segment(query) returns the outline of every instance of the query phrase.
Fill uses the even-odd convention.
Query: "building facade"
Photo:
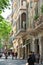
[[[42,52],[43,48],[43,16],[41,10],[41,8],[40,8],[43,4],[43,0],[14,0],[13,3],[13,14],[14,12],[13,17],[13,27],[14,37],[14,41],[13,42],[14,46],[16,45],[16,47],[15,47],[14,47],[16,51],[18,52],[18,57],[21,58],[27,58],[31,50],[32,51],[36,53],[39,53],[41,58],[42,56],[43,58],[43,50]]]
[[[16,32],[14,31],[14,36],[15,36],[15,39],[14,39],[15,43],[12,44],[14,44],[17,43],[17,45],[16,48],[17,50],[16,51],[18,51],[18,56],[19,58],[22,57],[23,52],[19,52],[22,51],[22,45],[23,45],[23,41],[22,38],[25,35],[25,32],[26,32],[26,16],[27,16],[27,7],[26,7],[26,0],[23,0],[21,1],[21,0],[17,0],[17,1],[16,0],[14,1],[13,10],[14,11],[13,20],[14,20],[14,23],[13,24],[14,24],[13,29],[15,28]],[[16,41],[15,40],[16,40]]]
[[[28,16],[29,14],[28,18],[29,22],[28,20],[29,25],[28,26],[30,27],[27,27],[27,30],[30,35],[31,35],[32,43],[31,45],[30,43],[31,51],[33,51],[36,53],[39,53],[41,58],[42,56],[43,58],[43,50],[42,52],[43,48],[43,40],[42,42],[43,36],[43,15],[41,11],[41,6],[43,5],[43,1],[41,0],[30,0],[29,3],[29,7],[28,5],[29,10],[27,11],[29,12]],[[30,28],[30,29],[29,30],[29,28]]]

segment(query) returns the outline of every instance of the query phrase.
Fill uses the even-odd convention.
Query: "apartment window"
[[[38,4],[36,4],[35,10],[35,14],[38,14]]]
[[[19,21],[17,21],[17,27],[19,31]]]
[[[13,26],[17,25],[16,24],[14,20],[13,22]]]
[[[23,39],[23,45],[25,45],[25,39]]]
[[[26,6],[26,1],[23,1],[23,6]]]
[[[18,32],[19,28],[19,22],[17,22],[16,25],[16,32]]]
[[[21,26],[22,28],[26,28],[26,13],[22,13],[21,18]]]
[[[24,30],[26,27],[26,23],[27,22],[23,21],[23,26]]]
[[[20,28],[20,16],[19,18],[19,30]]]
[[[30,2],[30,8],[34,7],[33,6],[33,2],[31,0]]]
[[[17,32],[17,22],[16,24],[16,34]]]
[[[18,9],[20,6],[20,0],[19,0],[18,5]]]
[[[22,0],[21,3],[21,5],[26,6],[26,0]]]

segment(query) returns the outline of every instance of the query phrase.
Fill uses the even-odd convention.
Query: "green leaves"
[[[0,15],[2,13],[1,9],[0,11]]]
[[[11,0],[0,0],[0,40],[3,39],[3,40],[7,40],[8,41],[10,34],[12,28],[10,23],[4,19],[1,15],[1,13],[5,10],[3,9],[9,8],[9,1]],[[1,40],[0,42],[0,49],[2,47]]]
[[[0,43],[0,50],[3,46],[2,43]]]
[[[35,20],[37,20],[39,16],[37,15],[39,14],[35,14],[34,19]]]
[[[9,1],[11,0],[0,0],[0,11],[2,11],[9,6]]]
[[[11,24],[7,21],[1,16],[0,17],[0,38],[5,38],[5,39],[9,37],[11,30]]]

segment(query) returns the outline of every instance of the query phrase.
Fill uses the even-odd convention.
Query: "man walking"
[[[29,55],[29,58],[27,59],[28,65],[34,65],[35,61],[35,57],[34,53],[31,52]]]

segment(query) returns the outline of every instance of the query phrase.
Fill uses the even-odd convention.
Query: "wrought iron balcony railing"
[[[26,6],[21,5],[19,9],[21,10],[23,10],[21,9],[26,10]]]
[[[43,21],[43,15],[39,16],[40,17],[36,20],[34,20],[34,28],[36,28],[41,25],[42,25]]]
[[[25,31],[26,29],[26,23],[24,22],[19,23],[21,22],[17,23],[16,28],[18,33],[18,31]]]

